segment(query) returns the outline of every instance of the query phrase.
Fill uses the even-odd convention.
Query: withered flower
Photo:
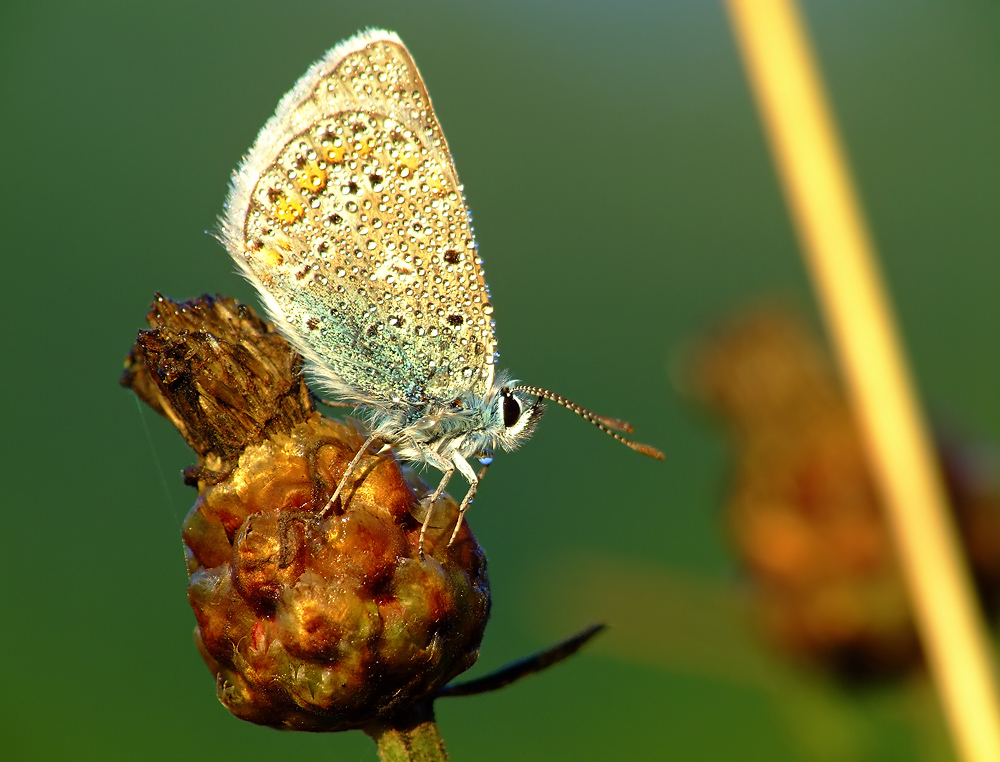
[[[920,663],[921,652],[906,589],[858,426],[825,351],[793,315],[773,306],[736,317],[703,343],[691,376],[697,395],[726,420],[735,446],[735,472],[726,517],[733,545],[749,576],[751,608],[766,638],[785,654],[832,669],[835,674],[852,681],[900,674]],[[957,523],[984,606],[994,611],[1000,597],[1000,493],[994,476],[972,467],[971,447],[938,441],[939,457]]]
[[[185,474],[199,495],[183,526],[189,573],[188,596],[197,618],[196,642],[216,680],[219,698],[236,716],[258,724],[312,731],[333,731],[378,725],[436,695],[449,681],[475,663],[491,605],[484,553],[465,524],[450,548],[447,544],[458,507],[447,495],[435,507],[422,560],[416,544],[421,524],[420,501],[429,490],[412,471],[404,470],[390,454],[369,454],[331,510],[320,516],[347,465],[365,439],[354,426],[325,418],[316,411],[300,374],[301,360],[272,328],[235,300],[206,297],[180,305],[157,295],[148,319],[151,330],[140,333],[121,382],[173,422],[197,454],[200,462]]]

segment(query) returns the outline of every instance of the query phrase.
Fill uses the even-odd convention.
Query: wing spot
[[[262,248],[259,253],[261,261],[268,267],[277,267],[283,264],[283,257],[280,252],[272,248]]]

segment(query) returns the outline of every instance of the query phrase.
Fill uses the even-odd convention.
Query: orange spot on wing
[[[267,247],[260,250],[259,255],[259,260],[269,267],[277,267],[283,264],[283,255],[275,249]]]
[[[314,162],[309,162],[299,170],[296,180],[297,185],[302,189],[306,191],[317,191],[321,189],[326,185],[327,179],[327,173]]]
[[[288,223],[295,222],[303,216],[304,210],[303,204],[297,199],[282,194],[276,198],[274,202],[275,214],[280,221]]]
[[[342,162],[346,151],[346,146],[342,144],[338,145],[332,145],[324,146],[323,150],[325,159],[329,162],[336,164]]]
[[[398,161],[400,167],[408,170],[411,175],[421,163],[420,157],[412,153],[408,153],[400,157]]]

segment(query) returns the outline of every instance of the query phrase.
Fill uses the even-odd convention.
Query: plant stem
[[[430,701],[410,708],[405,714],[399,715],[384,723],[368,726],[364,730],[376,743],[382,762],[446,762],[449,758],[435,721]]]

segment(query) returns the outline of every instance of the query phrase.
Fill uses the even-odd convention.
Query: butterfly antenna
[[[524,391],[537,397],[553,401],[570,410],[599,428],[607,434],[636,452],[661,460],[665,458],[664,454],[654,447],[633,441],[624,437],[619,432],[631,433],[633,429],[632,425],[625,421],[596,414],[562,396],[540,387],[526,386],[511,387],[511,391]]]

